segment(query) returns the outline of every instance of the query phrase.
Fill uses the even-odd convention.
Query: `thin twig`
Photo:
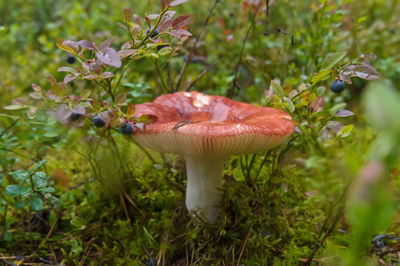
[[[250,234],[252,230],[252,228],[251,226],[245,238],[243,245],[242,245],[240,253],[238,258],[237,265],[238,266],[240,265],[240,261],[243,254],[245,248],[247,244],[247,242],[249,238]]]
[[[227,97],[232,98],[235,94],[235,88],[238,88],[240,91],[240,87],[239,87],[237,82],[238,78],[238,74],[239,68],[242,63],[243,56],[245,47],[246,44],[250,33],[253,28],[254,28],[257,15],[262,3],[262,1],[260,1],[256,9],[250,25],[243,40],[243,41],[239,58],[234,70],[234,78],[233,80],[231,89],[227,91]]]
[[[178,79],[176,86],[176,91],[179,91],[180,86],[189,61],[190,61],[193,55],[199,41],[202,37],[204,35],[205,29],[208,24],[211,17],[213,11],[217,5],[220,1],[221,0],[215,0],[214,4],[213,5],[210,9],[207,17],[201,28],[201,29],[195,40],[195,42],[192,47],[185,61],[179,74]]]
[[[327,238],[334,230],[336,227],[336,226],[343,214],[344,208],[344,206],[342,205],[337,212],[331,225],[328,230],[322,238],[316,245],[313,250],[313,251],[304,265],[307,266],[311,265],[311,264],[313,261],[313,259],[320,247],[321,248],[322,247],[324,242]]]
[[[137,211],[141,214],[143,214],[143,213],[138,207],[136,204],[131,198],[125,191],[126,190],[122,190],[123,193],[126,198]]]
[[[130,219],[127,207],[125,203],[124,198],[122,192],[120,192],[120,200],[123,206],[125,214],[129,222],[130,222]]]
[[[11,125],[6,128],[0,133],[0,137],[1,137],[8,131],[16,125],[19,121],[19,119],[16,119]]]
[[[190,84],[186,89],[186,91],[189,91],[197,82],[199,80],[213,68],[220,60],[220,58],[219,58],[216,60],[201,72]]]

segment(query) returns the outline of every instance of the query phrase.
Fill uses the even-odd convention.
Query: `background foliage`
[[[84,50],[85,58],[68,65],[66,51],[56,47],[66,41],[88,40],[99,45],[110,37],[114,37],[110,47],[118,51],[131,37],[119,23],[131,28],[137,23],[125,7],[142,17],[163,12],[160,1],[102,1],[0,0],[0,263],[27,263],[115,265],[189,264],[208,265],[242,264],[247,265],[283,264],[372,265],[399,262],[398,208],[399,204],[400,90],[399,20],[400,4],[399,0],[213,1],[192,0],[172,8],[179,15],[192,14],[187,29],[193,36],[184,42],[175,36],[160,35],[170,47],[157,49],[159,38],[147,38],[148,25],[143,21],[136,45],[145,42],[142,50],[128,58],[129,65],[102,64],[101,73],[111,71],[114,77],[100,79],[78,78],[58,95],[67,108],[61,117],[48,112],[61,105],[47,96],[56,86],[49,74],[60,83],[67,73],[56,71],[61,67],[80,67],[88,58],[98,60],[94,51]],[[162,94],[177,90],[196,90],[212,94],[229,96],[237,100],[284,109],[292,115],[297,125],[296,131],[286,143],[268,153],[231,158],[224,171],[225,184],[221,218],[211,226],[187,215],[184,203],[185,179],[184,162],[176,155],[145,152],[117,129],[129,120],[129,105],[149,101]],[[93,127],[91,120],[95,115],[117,109],[103,119],[112,126],[106,129]],[[331,92],[330,85],[337,77],[347,82],[342,93]],[[98,105],[89,106],[83,101],[75,101],[74,94],[97,101]],[[77,122],[70,119],[71,112],[79,112],[84,109]]]

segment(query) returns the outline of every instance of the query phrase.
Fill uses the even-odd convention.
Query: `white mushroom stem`
[[[208,222],[212,223],[219,217],[219,206],[221,198],[222,174],[224,163],[227,158],[214,158],[192,157],[186,157],[187,178],[186,201],[186,206],[189,212],[194,211],[204,215]]]

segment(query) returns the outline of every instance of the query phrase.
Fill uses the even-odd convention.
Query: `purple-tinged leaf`
[[[166,20],[167,19],[171,19],[175,16],[176,12],[177,11],[170,10],[166,12],[165,12],[163,16],[162,21]]]
[[[172,26],[174,29],[178,29],[183,27],[187,25],[189,23],[191,16],[189,15],[184,15],[180,16],[174,20],[173,19]]]
[[[35,92],[41,92],[41,90],[42,90],[40,86],[34,83],[32,83],[32,87]]]
[[[137,24],[135,25],[131,28],[131,33],[134,38],[136,38],[139,34],[141,30],[141,27]]]
[[[15,105],[27,105],[27,100],[25,98],[19,97],[14,99],[13,98],[12,103]]]
[[[100,45],[99,50],[101,50],[101,51],[105,49],[106,48],[112,47],[111,46],[112,42],[114,37],[111,37],[107,39]]]
[[[86,113],[86,109],[82,106],[78,105],[76,105],[72,107],[71,110],[72,112],[77,113],[83,115],[87,114]]]
[[[310,106],[311,112],[319,112],[323,110],[324,102],[322,97],[321,96],[317,96],[319,97],[316,97],[314,101],[310,103]]]
[[[101,63],[105,65],[113,66],[118,68],[121,67],[121,60],[119,54],[112,48],[106,48],[102,51],[96,52],[96,56]]]
[[[135,54],[137,54],[138,50],[137,52],[137,49],[123,49],[125,50],[121,50],[118,52],[121,58],[125,58]]]
[[[361,63],[363,64],[357,65],[352,65],[348,66],[342,71],[341,72],[342,75],[350,77],[357,77],[368,80],[374,80],[379,78],[378,73],[375,68],[374,68],[366,61],[365,61]]]
[[[40,93],[36,92],[32,92],[28,94],[30,95],[29,96],[34,99],[41,99],[42,97],[42,95]]]
[[[336,112],[335,115],[337,117],[346,117],[353,116],[354,114],[354,113],[348,110],[340,110]]]
[[[84,79],[89,80],[94,80],[98,79],[98,76],[96,75],[91,74],[83,76]]]
[[[352,82],[349,76],[347,75],[342,71],[339,73],[339,76],[340,80],[341,80],[348,84],[352,84]]]
[[[114,74],[111,72],[103,72],[101,75],[102,78],[106,79],[114,77]]]
[[[173,1],[170,3],[170,7],[173,7],[184,3],[188,1],[189,0],[176,0],[174,1]]]
[[[59,72],[67,72],[76,73],[75,69],[70,67],[61,67],[56,70]]]
[[[169,34],[179,39],[183,39],[184,37],[188,37],[193,35],[189,32],[185,30],[179,29],[177,30],[171,30],[170,32],[166,32]]]
[[[67,84],[77,78],[78,77],[74,74],[67,74],[64,78],[63,82],[66,84]]]
[[[96,50],[96,48],[94,44],[86,40],[80,40],[82,41],[78,41],[78,44],[83,48],[90,50]]]
[[[329,121],[325,127],[326,128],[328,129],[335,134],[336,134],[343,128],[343,124],[339,123],[341,122],[333,121]]]
[[[165,21],[158,27],[159,32],[161,33],[166,31],[167,30],[172,27],[172,22],[170,19]]]
[[[361,58],[364,58],[374,60],[378,59],[377,58],[377,57],[374,53],[370,52],[372,53],[365,54],[361,54]]]
[[[62,44],[62,46],[70,48],[74,51],[78,51],[79,49],[79,44],[77,42],[69,40],[65,40]],[[60,48],[62,49],[61,46]]]
[[[126,42],[121,45],[121,49],[123,50],[124,49],[128,49],[132,48],[132,44],[131,41],[128,41]]]
[[[141,25],[143,23],[143,19],[139,16],[137,14],[133,14],[133,17],[135,21],[138,25]]]
[[[156,19],[158,19],[160,15],[158,14],[150,14],[146,16],[146,18],[151,20]]]

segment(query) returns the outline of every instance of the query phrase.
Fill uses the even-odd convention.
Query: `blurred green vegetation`
[[[63,125],[48,113],[48,107],[31,99],[32,83],[38,84],[45,92],[52,88],[45,75],[50,74],[61,82],[65,73],[56,71],[62,66],[79,66],[79,62],[69,65],[66,61],[67,53],[55,45],[66,40],[87,40],[99,44],[113,35],[112,46],[118,50],[130,37],[117,23],[123,23],[123,8],[127,7],[140,16],[161,12],[160,1],[106,0],[102,1],[0,0],[0,262],[81,265],[230,265],[361,265],[398,264],[400,247],[399,212],[400,82],[400,1],[396,0],[214,1],[191,0],[173,9],[179,14],[193,14],[187,29],[194,35],[182,44],[170,43],[178,49],[169,55],[170,48],[160,50],[150,47],[151,55],[133,60],[119,84],[113,83],[120,93],[126,93],[126,103],[137,103],[149,101],[162,94],[176,90],[182,67],[188,61],[179,90],[191,89],[211,94],[230,96],[237,100],[284,109],[291,114],[298,127],[286,143],[264,154],[232,157],[224,172],[222,215],[214,225],[205,224],[188,215],[184,205],[185,177],[184,162],[176,155],[149,152],[150,158],[128,138],[113,130],[106,133],[91,126],[90,119],[86,119],[81,127]],[[330,91],[330,83],[346,73],[352,65],[360,72],[346,75],[351,81],[340,94]],[[68,92],[77,95],[88,89],[99,92],[102,88],[87,80],[74,81]],[[19,110],[7,110],[7,106],[22,102],[28,107]],[[375,68],[379,75],[379,80],[369,81]],[[204,70],[206,74],[193,83]],[[113,102],[106,93],[104,99]]]

